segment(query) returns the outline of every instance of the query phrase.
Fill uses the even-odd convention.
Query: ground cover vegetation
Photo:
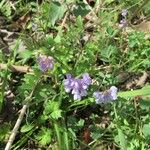
[[[13,150],[27,149],[48,150],[146,150],[150,149],[150,64],[150,0],[47,0],[1,0],[0,3],[0,149]]]

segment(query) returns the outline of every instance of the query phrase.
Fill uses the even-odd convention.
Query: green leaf
[[[150,107],[150,96],[149,95],[144,97],[143,95],[142,100],[140,100],[140,107],[143,109],[149,109]]]
[[[80,119],[77,124],[78,127],[83,127],[85,122],[85,120],[84,119]]]
[[[32,51],[26,50],[22,51],[21,52],[20,50],[19,55],[21,58],[26,59],[30,58],[32,54]]]
[[[74,8],[73,13],[76,15],[74,16],[79,16],[79,15],[83,17],[83,16],[87,15],[90,11],[89,6],[84,3],[80,3]]]
[[[141,89],[146,90],[150,90],[150,86],[148,85],[146,86],[145,86]],[[149,94],[150,94],[150,93],[149,92]]]
[[[53,45],[55,42],[53,38],[53,35],[46,35],[46,40],[49,45]]]
[[[143,88],[142,89],[130,91],[120,92],[119,91],[118,96],[125,98],[128,98],[138,96],[145,96],[150,94],[150,86],[147,86]]]
[[[103,134],[103,129],[102,128],[98,128],[94,125],[93,127],[92,125],[92,130],[93,130],[91,134],[92,139],[97,140],[101,138]]]
[[[5,138],[9,136],[10,128],[11,130],[10,124],[6,123],[4,123],[0,125],[0,141],[2,142]]]
[[[3,6],[6,1],[7,0],[2,0],[0,3],[0,8],[1,10]]]
[[[115,1],[113,0],[105,0],[105,2],[109,4]]]
[[[81,29],[83,28],[83,24],[82,17],[80,16],[77,17],[77,22],[76,22],[78,27]]]
[[[66,130],[63,134],[64,146],[65,150],[70,150],[70,141],[68,136],[68,132]]]
[[[33,129],[34,127],[34,125],[25,125],[21,128],[21,132],[24,133],[29,131]]]
[[[121,129],[118,129],[118,134],[120,145],[121,150],[126,150],[127,148],[127,146],[124,133],[123,132]]]
[[[117,48],[115,46],[109,45],[109,46],[101,50],[101,56],[102,58],[100,59],[106,62],[109,62],[111,57],[113,57],[111,56],[117,52]]]
[[[0,114],[2,109],[3,103],[3,99],[4,97],[1,91],[0,94]]]
[[[107,29],[107,33],[111,36],[115,35],[113,34],[116,33],[116,29],[115,31],[114,28],[109,26]]]
[[[51,142],[51,138],[52,132],[50,129],[44,127],[43,126],[36,137],[40,144],[43,145],[49,144]]]
[[[61,37],[58,35],[57,35],[54,40],[56,44],[57,43],[61,43]]]
[[[49,102],[45,103],[45,108],[44,113],[47,115],[53,112],[54,111],[58,110],[59,109],[59,105],[58,102],[52,101],[47,101]]]
[[[9,18],[12,16],[10,16],[11,14],[11,7],[9,3],[5,0],[2,0],[0,3],[0,9],[3,14]]]
[[[60,110],[53,111],[50,115],[53,119],[57,119],[61,117],[61,114],[62,110],[58,109]]]
[[[23,81],[24,79],[24,81],[20,87],[20,89],[23,93],[24,90],[30,90],[34,87],[35,83],[35,79],[34,75],[26,74],[24,77]]]
[[[143,129],[143,133],[145,137],[149,137],[150,135],[150,124],[144,124]]]
[[[60,4],[61,3],[55,2],[51,2],[53,3],[48,4],[50,3],[45,3],[43,7],[44,11],[46,17],[48,17],[52,25],[53,27],[54,25],[55,24],[57,20],[62,18],[66,10],[66,7],[65,6]]]
[[[50,101],[46,103],[45,106],[44,113],[45,115],[49,115],[51,118],[56,119],[60,118],[61,116],[61,112],[63,111],[59,109],[59,103],[55,101]]]
[[[150,10],[150,0],[143,8],[146,14],[149,14]]]

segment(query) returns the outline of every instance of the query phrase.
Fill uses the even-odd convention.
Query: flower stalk
[[[15,140],[15,138],[17,134],[18,130],[20,126],[26,111],[29,105],[29,101],[30,102],[34,92],[39,82],[39,80],[38,80],[33,89],[28,97],[26,97],[26,99],[24,101],[25,103],[22,108],[20,112],[20,114],[12,131],[8,141],[6,145],[5,150],[10,150],[14,140]]]

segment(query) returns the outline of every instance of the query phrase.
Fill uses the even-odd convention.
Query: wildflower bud
[[[88,87],[91,83],[91,79],[88,73],[86,73],[82,75],[83,78],[82,79],[76,78],[74,78],[71,74],[67,74],[66,77],[68,78],[64,80],[64,84],[65,90],[67,93],[72,92],[70,93],[74,95],[74,100],[81,100],[82,97],[87,95],[87,91]]]
[[[121,15],[124,17],[126,17],[128,13],[128,10],[127,9],[123,9]]]
[[[127,27],[128,23],[126,19],[127,13],[128,15],[128,10],[127,9],[123,9],[121,13],[121,17],[122,15],[121,19],[122,18],[119,23],[119,27],[123,28],[126,27]]]
[[[113,85],[110,89],[104,92],[95,92],[94,91],[93,96],[96,100],[97,105],[98,104],[105,103],[113,101],[117,99],[117,88],[114,86]]]
[[[53,70],[54,66],[54,61],[53,57],[49,56],[41,55],[41,53],[38,57],[37,61],[38,61],[40,68],[41,71],[44,72],[48,71],[49,70]]]

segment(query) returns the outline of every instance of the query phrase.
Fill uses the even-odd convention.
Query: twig
[[[24,116],[29,104],[29,102],[35,90],[35,89],[39,82],[39,80],[38,80],[33,89],[28,97],[26,97],[26,99],[24,101],[25,103],[22,108],[19,116],[13,129],[8,141],[6,145],[5,150],[10,150],[10,149],[15,138],[19,128]]]
[[[25,113],[28,106],[28,104],[27,104],[23,105],[23,106],[20,113],[19,118],[18,118],[14,127],[8,141],[6,146],[5,149],[6,150],[10,150],[12,144],[16,136],[16,135],[21,123]]]
[[[20,66],[12,65],[8,67],[12,72],[23,72],[21,73],[33,72],[33,70],[28,66]],[[7,64],[4,64],[0,63],[0,70],[3,69],[7,69]]]
[[[65,15],[60,26],[60,30],[59,28],[57,35],[60,35],[62,32],[63,27],[65,27],[65,25],[67,18],[69,14],[68,10],[65,14]]]
[[[67,18],[69,14],[69,12],[66,12],[66,13],[63,20],[61,24],[61,28],[63,28],[65,25]]]

